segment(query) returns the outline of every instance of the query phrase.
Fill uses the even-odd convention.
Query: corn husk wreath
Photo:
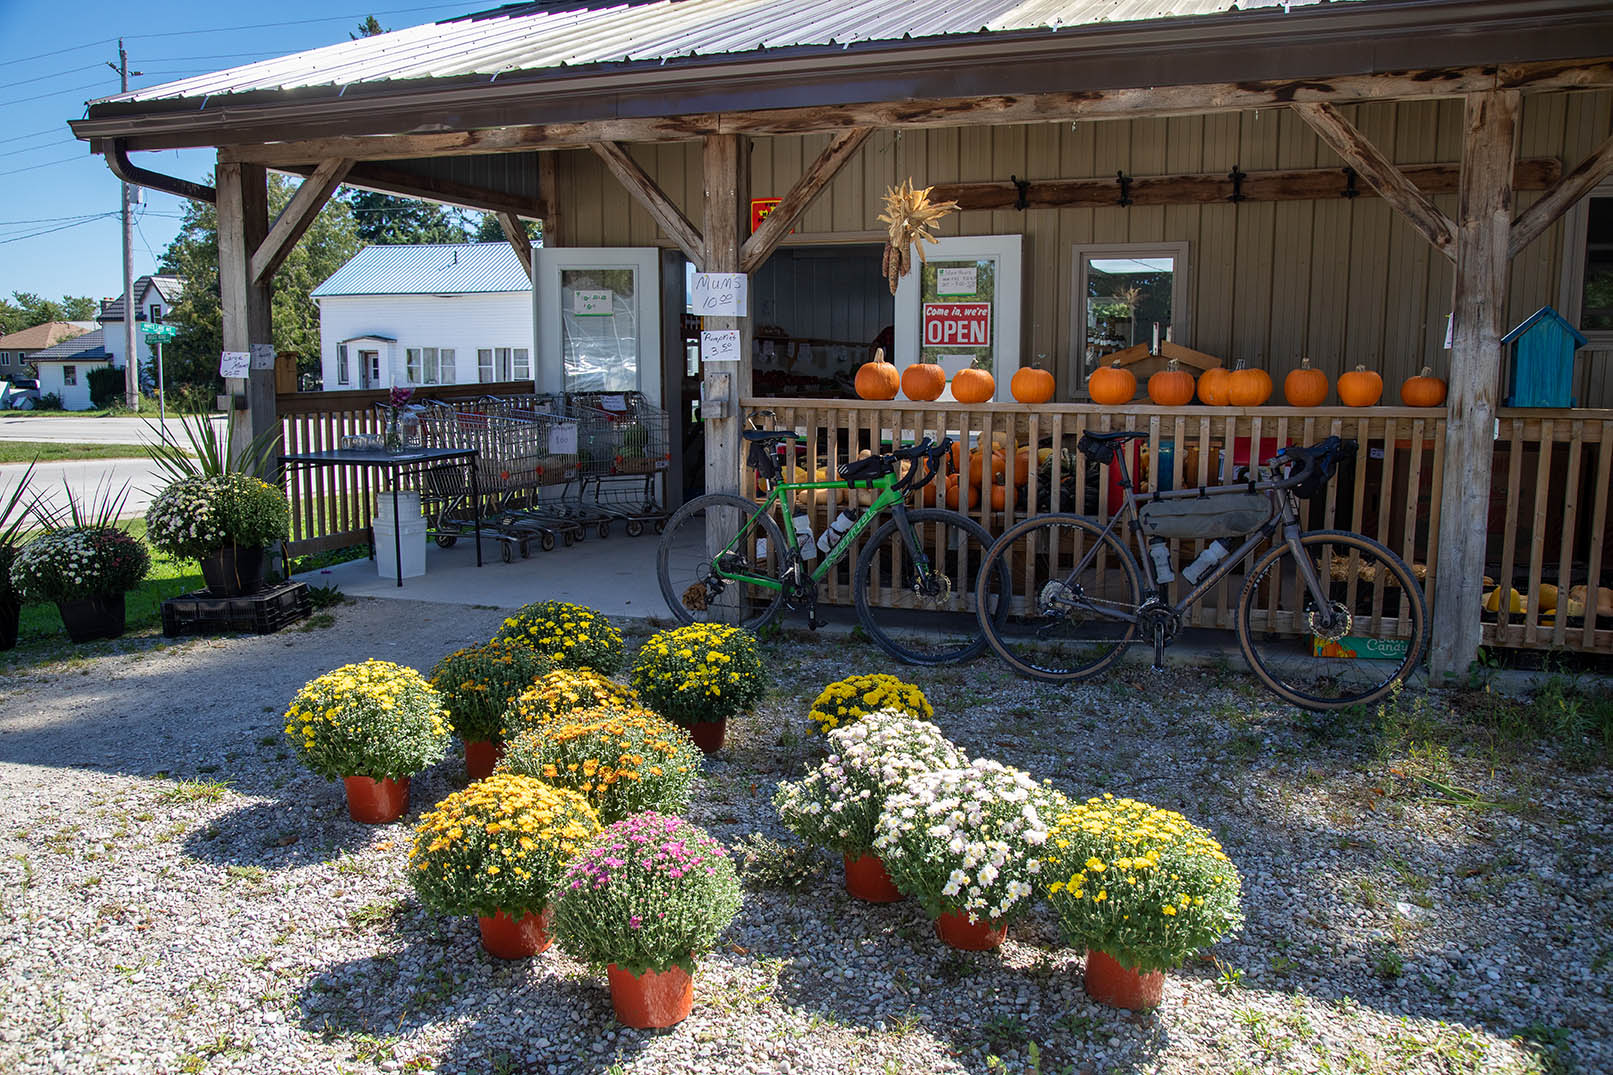
[[[888,188],[885,197],[886,211],[876,219],[888,225],[889,237],[884,249],[882,268],[892,294],[897,292],[899,279],[911,272],[913,251],[916,247],[920,262],[927,261],[922,243],[935,243],[939,241],[933,233],[934,226],[948,213],[957,209],[956,201],[930,203],[928,196],[933,187],[915,190],[909,178],[898,187]]]

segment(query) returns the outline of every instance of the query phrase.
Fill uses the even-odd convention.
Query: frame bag
[[[1177,498],[1146,503],[1137,510],[1142,531],[1150,538],[1173,539],[1212,539],[1242,537],[1256,531],[1273,516],[1271,497],[1262,493],[1227,493],[1189,498]]]

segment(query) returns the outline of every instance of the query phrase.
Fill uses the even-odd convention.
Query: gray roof
[[[137,311],[137,320],[143,320],[143,314],[139,312],[147,305],[148,292],[154,288],[167,307],[178,301],[183,284],[182,278],[172,275],[147,275],[135,279],[133,287]],[[104,302],[98,318],[103,321],[123,321],[123,296]]]
[[[1238,10],[1366,2],[1362,0],[965,0],[951,5],[854,0],[831,3],[815,0],[584,0],[578,3],[513,4],[466,16],[341,43],[98,99],[91,103],[138,102],[410,80],[500,76],[515,72],[629,62],[662,62],[800,47],[849,47],[867,43],[1073,28],[1167,18],[1225,16]]]
[[[338,296],[387,295],[477,294],[530,291],[530,283],[512,247],[506,242],[456,244],[380,245],[366,247],[310,293],[314,298]]]
[[[107,362],[113,357],[104,347],[104,329],[98,329],[58,343],[50,347],[28,355],[26,360],[31,363],[46,362]]]

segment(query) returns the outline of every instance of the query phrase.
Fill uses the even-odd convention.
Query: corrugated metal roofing
[[[528,291],[531,286],[512,248],[505,242],[465,244],[381,245],[366,247],[311,292],[312,297],[367,295],[468,294]]]
[[[104,330],[98,329],[61,342],[27,356],[28,362],[77,361],[93,362],[109,360],[112,356],[104,347]]]
[[[1359,0],[958,0],[952,3],[794,0],[598,0],[590,4],[520,4],[337,44],[104,98],[92,103],[135,102],[419,79],[482,76],[620,62],[670,61],[805,46],[849,46],[872,42],[1028,30],[1054,30],[1152,19],[1222,15],[1239,10],[1363,2]]]

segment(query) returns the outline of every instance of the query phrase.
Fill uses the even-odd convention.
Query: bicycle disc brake
[[[1331,624],[1323,624],[1320,609],[1311,609],[1305,614],[1307,626],[1311,633],[1324,641],[1336,641],[1350,634],[1353,623],[1353,615],[1349,609],[1340,602],[1334,600],[1331,605]]]
[[[950,577],[942,572],[931,570],[922,576],[914,578],[910,588],[919,597],[938,605],[946,603],[951,597],[953,589]]]

